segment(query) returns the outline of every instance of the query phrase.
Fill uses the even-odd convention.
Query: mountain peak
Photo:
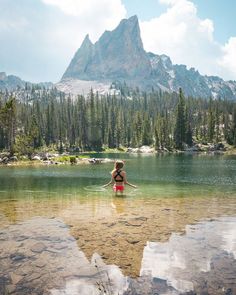
[[[0,80],[4,80],[8,77],[7,76],[5,72],[0,72]]]
[[[111,31],[105,31],[95,44],[91,42],[87,34],[79,49],[72,60],[63,77],[75,80],[80,80],[80,84],[98,82],[104,85],[110,84],[115,81],[118,82],[125,82],[131,87],[138,87],[147,91],[152,91],[152,89],[160,89],[163,91],[177,91],[181,87],[186,95],[206,97],[217,96],[225,97],[226,94],[229,99],[236,97],[236,86],[232,83],[216,80],[210,77],[202,77],[196,69],[189,69],[184,65],[173,65],[169,57],[165,54],[159,55],[148,53],[144,50],[141,38],[138,17],[135,15],[127,19],[123,19],[115,29]]]
[[[127,19],[128,21],[137,22],[138,22],[138,18],[137,15],[134,15]]]
[[[90,45],[93,44],[90,39],[89,36],[89,34],[87,34],[84,39],[82,43],[81,47],[88,44]]]
[[[88,34],[87,34],[84,39],[80,47],[75,54],[71,62],[63,76],[62,79],[74,77],[72,78],[79,78],[87,80],[86,79],[88,78],[86,74],[86,69],[87,65],[89,62],[93,52],[93,48],[94,46],[90,39]]]
[[[76,53],[64,75],[63,78],[69,78],[85,80],[101,80],[120,79],[120,78],[129,80],[139,76],[141,80],[147,73],[149,74],[151,70],[149,60],[144,50],[140,34],[139,22],[136,15],[127,19],[123,19],[117,27],[112,31],[105,31],[96,43],[93,45],[87,34],[80,48]]]
[[[112,31],[105,31],[100,38],[97,43],[103,44],[103,45],[107,46],[108,43],[119,43],[123,42],[123,45],[128,44],[126,43],[132,42],[134,47],[139,47],[143,48],[142,40],[141,40],[139,24],[138,19],[136,15],[135,15],[131,17],[130,18],[121,20],[118,26]]]
[[[133,40],[134,41],[138,42],[136,45],[143,47],[141,38],[140,34],[140,30],[139,23],[138,19],[136,15],[133,16],[127,19],[123,19],[118,26],[114,31],[122,32],[126,34],[131,36]]]
[[[139,25],[139,23],[137,15],[135,15],[131,16],[131,17],[127,19],[124,19],[120,22],[123,23],[121,22],[128,24],[129,25],[133,24],[131,25]]]

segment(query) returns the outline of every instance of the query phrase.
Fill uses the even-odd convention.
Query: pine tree
[[[232,133],[232,143],[234,146],[235,148],[236,146],[236,107],[234,107],[232,118],[231,135]]]
[[[149,121],[148,116],[149,115],[145,114],[143,122],[142,135],[142,145],[151,145],[153,141],[152,137],[151,128],[150,119]]]
[[[1,109],[0,112],[0,124],[4,131],[5,129],[6,139],[6,146],[11,155],[15,154],[14,153],[14,147],[16,132],[16,101],[14,97],[10,97],[10,98]]]
[[[208,140],[209,142],[213,142],[214,137],[215,133],[215,119],[213,107],[213,102],[211,97],[210,99],[208,115]]]
[[[190,111],[190,107],[188,107],[190,106],[186,107],[186,134],[185,141],[188,146],[192,146],[193,144],[193,134],[191,124],[192,126],[192,120]]]
[[[185,99],[181,87],[179,90],[179,99],[177,107],[176,117],[176,121],[174,133],[174,143],[176,148],[181,150],[184,148],[184,144],[186,137],[186,125],[185,106]]]
[[[220,118],[219,107],[219,103],[217,100],[216,104],[215,113],[215,138],[217,144],[220,140]]]

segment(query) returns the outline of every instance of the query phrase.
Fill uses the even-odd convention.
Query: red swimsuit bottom
[[[113,187],[113,191],[116,192],[120,191],[121,192],[125,191],[124,190],[124,185],[116,185],[116,183]]]

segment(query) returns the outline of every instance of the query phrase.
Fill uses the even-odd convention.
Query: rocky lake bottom
[[[177,200],[142,200],[135,201],[123,198],[113,198],[109,200],[96,200],[82,203],[75,200],[63,202],[59,205],[54,202],[42,204],[36,202],[27,205],[23,202],[15,207],[17,211],[22,213],[17,222],[6,222],[12,212],[0,215],[1,228],[0,233],[0,278],[1,294],[63,294],[103,294],[103,289],[109,294],[236,294],[236,219],[235,214],[236,202],[234,198],[217,199]],[[7,202],[0,208],[6,212],[11,205]],[[23,214],[26,206],[30,207],[27,216]],[[40,216],[44,211],[44,217]]]

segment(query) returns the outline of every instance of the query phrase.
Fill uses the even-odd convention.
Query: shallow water
[[[114,196],[111,189],[101,190],[101,185],[109,181],[109,173],[112,169],[113,164],[48,167],[0,167],[0,293],[7,292],[13,294],[104,294],[104,289],[109,294],[236,294],[236,156],[186,155],[172,155],[160,156],[148,155],[104,154],[95,156],[120,158],[125,159],[129,182],[139,185],[137,190],[126,188],[124,196]]]

